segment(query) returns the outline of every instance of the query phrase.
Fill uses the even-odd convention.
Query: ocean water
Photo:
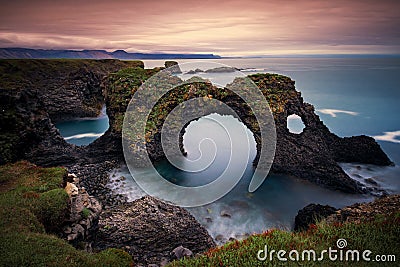
[[[78,118],[71,120],[58,123],[55,125],[56,127],[67,142],[72,144],[81,146],[83,145],[87,145],[91,143],[105,133],[109,127],[109,120],[106,114],[106,107],[104,106],[101,111],[100,115],[97,117],[82,118]]]
[[[261,72],[268,72],[286,75],[295,80],[297,90],[301,92],[305,101],[314,105],[318,114],[331,131],[341,136],[348,136],[365,134],[374,137],[396,165],[389,167],[381,167],[351,163],[341,164],[342,168],[353,178],[364,183],[366,178],[372,178],[377,181],[380,187],[390,193],[400,193],[400,104],[400,59],[396,58],[256,58],[252,59],[223,59],[214,61],[241,69],[246,74]],[[223,243],[231,237],[240,238],[252,233],[258,233],[273,227],[292,229],[295,215],[299,209],[311,203],[327,204],[338,208],[357,202],[373,201],[374,196],[346,194],[325,189],[294,177],[270,174],[259,189],[253,193],[249,193],[247,189],[253,170],[251,162],[255,155],[255,142],[250,132],[250,158],[246,158],[247,166],[242,178],[233,190],[222,198],[208,205],[189,209],[192,214],[203,224],[218,243]],[[218,133],[218,125],[211,124],[205,117],[189,124],[184,139],[184,145],[189,157],[196,157],[201,153],[212,152],[213,146],[199,148],[199,140],[205,137],[214,138],[220,146],[214,164],[207,169],[194,175],[180,171],[166,161],[157,163],[156,167],[160,173],[175,184],[194,186],[208,183],[223,170],[231,150],[223,134]],[[136,184],[124,165],[110,173],[111,180],[110,187],[117,192],[127,195],[131,201],[145,194]],[[301,122],[293,118],[289,124],[290,130],[297,132],[302,130]],[[163,60],[145,60],[146,69],[163,65]],[[225,116],[220,118],[234,125],[240,124],[234,117]],[[94,129],[87,129],[83,125],[80,134],[95,133]],[[242,148],[242,144],[232,144],[239,152]],[[195,60],[176,60],[180,63],[191,62]],[[73,133],[65,136],[73,136],[78,134]],[[121,175],[128,179],[121,180]]]

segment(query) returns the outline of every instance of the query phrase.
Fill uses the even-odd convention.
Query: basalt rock
[[[38,165],[46,166],[50,165],[59,166],[69,162],[75,162],[79,148],[68,144],[61,136],[55,127],[46,111],[46,107],[42,101],[40,93],[36,90],[23,89],[23,90],[2,90],[0,92],[1,95],[0,100],[1,111],[0,122],[0,164],[2,164],[22,159],[28,159]]]
[[[77,163],[97,163],[112,159],[123,160],[121,140],[122,125],[125,111],[133,94],[147,79],[163,68],[143,69],[143,62],[123,62],[115,60],[0,60],[0,68],[3,73],[0,94],[1,113],[0,120],[0,163],[21,159],[26,159],[43,166],[65,165],[70,166]],[[258,74],[249,76],[258,87],[269,103],[276,124],[277,143],[272,172],[293,175],[334,190],[352,193],[365,193],[365,189],[347,175],[336,162],[355,162],[382,165],[393,164],[372,137],[363,136],[342,138],[330,132],[317,115],[312,105],[304,102],[300,93],[295,90],[294,81],[287,77],[273,74]],[[165,157],[161,144],[160,131],[167,114],[181,102],[196,97],[201,97],[220,100],[231,107],[238,115],[240,120],[253,132],[257,145],[257,154],[254,164],[260,161],[259,152],[261,147],[259,127],[255,118],[248,106],[235,94],[224,88],[218,88],[207,82],[196,82],[172,90],[159,101],[153,112],[158,112],[149,123],[151,133],[144,144],[135,149],[147,150],[151,159],[157,162]],[[111,127],[105,134],[87,147],[77,147],[66,143],[54,126],[54,122],[64,118],[92,115],[99,111],[102,103],[106,104]],[[306,126],[301,134],[290,133],[287,127],[287,117],[292,114],[299,115]],[[106,79],[101,78],[109,73],[125,67],[131,67],[108,75]],[[179,78],[171,76],[171,80],[179,83]],[[171,62],[166,65],[178,66]]]
[[[94,249],[104,249],[110,247],[122,248],[132,255],[135,263],[140,264],[158,264],[166,259],[170,259],[170,252],[176,248],[182,246],[194,253],[201,253],[216,245],[208,233],[195,219],[189,212],[182,208],[167,204],[149,196],[146,196],[133,202],[125,204],[111,210],[105,211],[101,214],[99,222],[99,228],[94,245]],[[187,250],[185,254],[189,254]]]
[[[400,209],[400,195],[390,195],[377,198],[372,202],[366,203],[358,203],[338,209],[327,205],[311,204],[300,210],[295,218],[295,222],[294,231],[300,231],[307,230],[310,224],[314,224],[318,221],[324,221],[328,223],[361,223],[382,218],[386,218],[392,216],[398,216]]]
[[[295,82],[285,76],[273,74],[257,74],[248,76],[258,87],[268,102],[274,117],[276,127],[277,141],[275,156],[271,170],[275,173],[280,173],[292,175],[331,189],[349,193],[366,193],[367,191],[363,186],[349,177],[336,162],[355,162],[380,165],[384,166],[392,163],[373,138],[365,136],[358,136],[342,138],[330,132],[316,113],[312,105],[304,102],[300,92],[295,90]],[[153,161],[158,161],[165,157],[161,143],[161,130],[167,114],[183,101],[198,97],[217,99],[228,105],[237,113],[240,120],[253,132],[257,145],[257,155],[253,164],[258,164],[261,145],[260,140],[260,131],[257,121],[246,103],[239,97],[226,88],[217,88],[205,80],[187,85],[179,86],[167,93],[154,107],[150,118],[148,132],[152,133],[147,137],[145,146],[141,143],[133,141],[130,147],[133,152],[146,150]],[[150,73],[143,71],[143,73],[133,72],[116,74],[108,78],[104,86],[104,90],[108,96],[120,91],[125,92],[124,97],[119,99],[127,106],[130,98],[141,84],[137,84],[131,77],[144,77]],[[287,127],[287,117],[293,114],[298,115],[306,126],[301,134],[290,133]],[[121,109],[125,112],[125,108],[119,106],[110,108],[110,120],[119,126],[118,118],[122,117]],[[171,76],[170,80],[171,84],[178,84],[177,78]],[[130,94],[123,88],[132,88]],[[185,131],[184,128],[181,133],[180,142]],[[180,148],[184,154],[182,143]],[[118,137],[120,138],[120,133],[116,132]],[[114,128],[120,130],[120,126]]]
[[[296,231],[300,231],[307,230],[310,224],[314,224],[319,221],[320,221],[325,218],[332,214],[334,214],[337,210],[337,209],[328,205],[312,204],[310,204],[298,211],[298,213],[295,218],[294,230]]]
[[[86,156],[81,154],[85,151],[66,142],[54,126],[57,121],[79,117],[96,116],[100,111],[104,101],[100,84],[105,76],[122,68],[131,67],[143,68],[143,62],[137,61],[102,60],[0,60],[0,70],[1,74],[0,87],[0,164],[21,159],[26,159],[39,165],[44,166],[70,165]]]
[[[91,241],[93,236],[97,229],[98,221],[102,208],[100,202],[95,198],[87,193],[85,189],[79,185],[79,178],[74,174],[69,174],[66,180],[66,184],[65,189],[69,196],[69,210],[68,215],[63,227],[63,235],[66,240],[76,247],[79,247],[91,251]]]

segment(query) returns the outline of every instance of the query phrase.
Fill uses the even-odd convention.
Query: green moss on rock
[[[34,212],[40,222],[45,226],[47,231],[55,231],[59,230],[65,220],[68,207],[68,202],[69,196],[63,188],[58,188],[60,189],[55,189],[42,193],[39,198],[38,198],[34,207]]]
[[[0,249],[1,253],[0,266],[131,266],[132,260],[129,254],[121,250],[115,249],[109,249],[96,254],[92,254],[75,249],[68,242],[48,233],[59,227],[63,220],[68,202],[68,196],[64,189],[60,187],[67,170],[63,168],[42,168],[25,161],[0,166]]]

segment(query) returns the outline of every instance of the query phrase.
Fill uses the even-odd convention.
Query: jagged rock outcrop
[[[92,196],[89,195],[84,188],[79,185],[79,178],[74,174],[68,174],[66,181],[65,189],[69,197],[69,208],[68,215],[63,227],[63,236],[74,246],[86,249],[87,251],[91,251],[91,241],[97,229],[99,216],[102,210],[102,206],[98,200]]]
[[[1,83],[1,96],[0,163],[20,159],[27,159],[40,165],[71,165],[77,162],[95,163],[111,159],[123,159],[121,140],[122,123],[127,106],[133,94],[142,83],[162,68],[143,69],[143,62],[122,62],[114,60],[46,60],[2,60],[0,64],[0,68],[4,72]],[[392,163],[373,138],[365,136],[341,138],[330,132],[315,113],[313,106],[303,101],[300,93],[295,90],[294,81],[285,76],[270,74],[258,74],[249,76],[256,84],[268,101],[274,116],[277,135],[277,146],[272,171],[296,176],[331,189],[354,193],[368,192],[345,173],[336,162],[355,162],[382,165],[388,165]],[[261,145],[259,129],[256,119],[246,104],[236,95],[226,89],[217,88],[208,83],[195,83],[177,88],[166,95],[157,105],[162,112],[154,117],[152,133],[144,146],[154,161],[164,157],[160,139],[160,130],[167,113],[181,102],[199,96],[217,99],[232,107],[246,126],[253,132],[259,153]],[[62,139],[53,123],[62,117],[90,115],[101,106],[103,95],[110,121],[110,128],[103,136],[85,148],[77,147],[68,144]],[[287,117],[292,114],[298,114],[306,126],[301,134],[290,133],[287,127]],[[132,67],[112,74],[102,81],[102,75],[128,66]],[[167,66],[176,66],[174,62],[168,62]],[[258,152],[255,163],[260,161]],[[176,76],[170,79],[179,80]]]
[[[36,90],[22,89],[20,90],[0,90],[0,110],[1,114],[0,119],[0,164],[21,159],[31,159],[31,161],[39,165],[47,165],[58,166],[75,161],[77,153],[79,149],[74,146],[67,144],[53,124],[50,119],[45,106],[41,100],[41,96]]]
[[[249,76],[260,88],[267,98],[278,99],[274,101],[268,101],[274,113],[277,136],[277,144],[275,156],[272,168],[273,172],[290,174],[324,186],[331,189],[352,193],[357,192],[367,192],[356,183],[356,182],[348,177],[336,162],[352,162],[367,163],[379,165],[389,165],[392,163],[373,138],[365,136],[358,136],[347,138],[341,138],[330,132],[315,112],[314,107],[310,104],[304,102],[300,92],[295,91],[294,81],[289,78],[277,75],[255,75]],[[298,134],[290,133],[287,127],[287,117],[293,114],[298,115],[302,120],[305,126],[302,133]]]
[[[82,117],[96,116],[99,112],[103,103],[104,103],[100,86],[101,81],[108,73],[117,71],[122,68],[131,67],[144,67],[143,63],[139,61],[99,60],[63,60],[59,59],[47,60],[0,60],[0,69],[2,73],[2,79],[0,85],[1,90],[8,90],[19,91],[23,90],[36,91],[40,99],[43,103],[53,123],[62,120],[67,120],[71,118]]]
[[[100,85],[102,80],[108,73],[117,71],[122,68],[131,67],[143,68],[143,62],[137,61],[102,60],[0,60],[0,70],[1,74],[0,87],[0,163],[22,159],[26,159],[43,166],[68,165],[82,158],[82,150],[65,142],[53,124],[62,119],[90,116],[94,116],[98,114],[104,102]]]
[[[312,204],[310,204],[298,211],[298,213],[295,218],[294,226],[294,230],[296,231],[300,231],[307,230],[310,224],[314,224],[319,221],[328,216],[335,213],[337,209],[328,205]]]
[[[310,204],[299,211],[295,219],[295,230],[301,231],[303,230],[307,230],[310,224],[314,224],[318,221],[325,221],[328,223],[344,223],[348,222],[355,223],[360,223],[381,218],[387,218],[391,216],[398,216],[400,213],[400,195],[388,195],[376,199],[372,202],[366,203],[358,203],[339,209],[337,209],[328,205]]]
[[[203,252],[215,246],[213,239],[203,227],[195,219],[189,212],[182,208],[167,204],[149,196],[146,196],[133,202],[125,204],[111,210],[103,212],[100,217],[99,224],[99,228],[94,245],[95,248],[100,249],[111,247],[122,248],[132,255],[136,264],[159,264],[164,261],[168,261],[171,257],[170,253],[177,247],[182,246],[195,253]]]
[[[178,74],[182,73],[182,71],[180,69],[178,62],[174,61],[165,61],[164,65],[166,69],[167,68],[170,68],[171,73]]]
[[[337,163],[338,161],[347,162],[355,162],[382,165],[388,165],[393,164],[373,138],[365,136],[358,136],[346,138],[341,138],[330,132],[317,115],[312,105],[304,102],[299,91],[295,90],[294,81],[287,77],[273,74],[258,74],[249,76],[259,88],[267,100],[274,115],[277,137],[277,142],[275,156],[272,168],[272,172],[292,175],[331,189],[351,193],[365,193],[369,191],[347,175]],[[179,86],[165,95],[162,100],[157,103],[150,117],[154,119],[148,124],[153,126],[147,130],[152,133],[146,141],[146,148],[139,142],[132,140],[132,152],[146,149],[150,156],[155,162],[165,157],[161,143],[160,135],[163,123],[167,115],[180,103],[195,97],[205,97],[219,100],[230,106],[238,115],[241,121],[253,132],[257,145],[257,155],[254,163],[259,162],[260,142],[260,131],[256,119],[247,105],[242,99],[227,89],[218,88],[207,82],[200,82],[187,85]],[[135,84],[131,77],[144,77],[144,75],[136,72],[115,74],[107,80],[104,89],[107,95],[122,91],[126,88],[132,88],[130,95],[133,95],[140,84]],[[300,116],[305,125],[303,132],[299,134],[290,133],[287,127],[287,117],[292,114]],[[118,117],[122,117],[121,110],[127,109],[120,106],[110,109],[111,115],[110,120],[116,122]],[[171,76],[170,83],[179,83],[176,79]],[[121,99],[130,99],[127,94]],[[117,121],[116,125],[121,125]]]

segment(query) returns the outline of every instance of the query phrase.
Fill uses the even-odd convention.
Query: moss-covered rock
[[[38,219],[45,227],[48,232],[52,232],[59,231],[67,215],[68,207],[68,201],[69,197],[67,193],[63,188],[58,188],[60,189],[55,189],[42,193],[37,200],[34,208],[34,212]]]
[[[366,192],[360,185],[349,177],[336,162],[338,160],[363,162],[381,165],[388,165],[392,163],[373,139],[369,137],[354,137],[350,139],[341,138],[330,132],[317,115],[313,106],[303,101],[300,92],[295,90],[295,82],[288,77],[281,75],[268,73],[251,75],[249,77],[258,87],[268,102],[274,117],[277,135],[277,148],[272,168],[273,172],[293,175],[332,189],[352,193],[362,193]],[[129,143],[130,150],[134,153],[146,150],[153,161],[159,160],[165,157],[161,143],[160,137],[162,126],[167,116],[176,106],[185,101],[193,98],[204,97],[220,100],[232,108],[238,115],[243,123],[253,132],[257,145],[256,164],[259,160],[261,145],[260,129],[257,121],[248,104],[229,90],[229,86],[246,86],[246,79],[237,79],[234,85],[229,85],[225,88],[217,88],[209,82],[194,77],[186,84],[175,87],[162,97],[153,108],[146,122],[146,130],[144,137],[129,133],[129,128],[124,137]],[[110,75],[105,84],[104,90],[107,94],[108,103],[112,108],[111,114],[112,128],[118,141],[118,149],[122,150],[120,143],[123,114],[132,96],[140,85],[158,70],[129,69]],[[287,127],[287,117],[293,113],[301,117],[306,129],[300,134],[291,134]],[[163,72],[161,76],[170,84],[180,84],[181,80],[167,72]],[[157,90],[157,86],[164,86],[161,78],[160,84],[152,88],[146,88],[146,90]],[[141,107],[131,107],[133,111],[141,112]],[[138,155],[138,167],[142,162],[142,157]],[[133,117],[131,121],[133,128],[137,124]],[[140,141],[145,139],[145,145]],[[152,93],[148,92],[150,98]]]
[[[28,162],[19,162],[0,166],[0,249],[1,253],[0,266],[131,266],[132,258],[122,250],[110,249],[97,254],[90,254],[84,251],[79,251],[62,239],[50,234],[49,231],[55,231],[64,218],[68,201],[68,196],[64,189],[60,187],[66,173],[65,168],[44,168],[38,167]]]

